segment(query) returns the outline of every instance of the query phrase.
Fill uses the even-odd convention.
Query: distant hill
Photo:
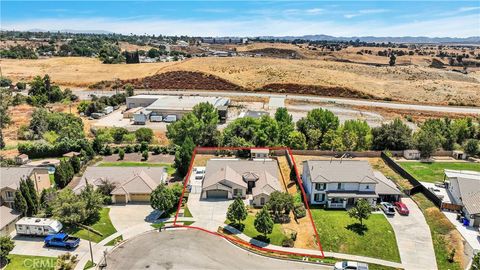
[[[70,29],[54,30],[36,29],[30,29],[26,31],[29,32],[59,32],[63,33],[82,34],[113,34],[113,32],[102,30],[76,30]]]
[[[416,37],[411,36],[395,37],[376,37],[372,36],[350,37],[338,37],[326,35],[306,35],[302,36],[261,36],[260,38],[268,39],[289,40],[301,39],[315,41],[342,41],[359,40],[363,42],[373,42],[380,43],[384,42],[399,43],[465,43],[476,43],[474,44],[480,43],[480,36],[476,36],[463,38],[447,37],[426,37],[422,36]]]

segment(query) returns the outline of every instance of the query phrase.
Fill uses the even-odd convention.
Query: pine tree
[[[266,206],[264,206],[256,215],[255,219],[254,224],[256,230],[264,235],[265,239],[267,239],[267,235],[271,233],[272,233],[274,224],[272,217],[270,215]]]
[[[17,189],[17,190],[15,193],[14,203],[13,208],[17,211],[23,214],[23,215],[27,215],[27,203],[20,190],[21,189]]]
[[[240,197],[237,197],[234,201],[229,207],[227,213],[227,218],[232,221],[236,224],[240,224],[240,222],[246,219],[247,215],[247,210],[243,201]]]
[[[22,179],[20,182],[20,186],[19,188],[22,195],[25,199],[27,208],[26,211],[26,216],[31,216],[35,214],[36,214],[36,209],[34,201],[33,202],[32,197],[30,194],[30,189],[25,179]]]
[[[193,141],[190,137],[186,137],[184,142],[179,150],[176,152],[174,164],[178,174],[180,177],[184,177],[187,174],[192,156],[193,151],[195,147]]]
[[[27,178],[26,181],[29,191],[29,195],[31,199],[32,205],[32,210],[31,208],[32,215],[34,215],[38,213],[39,203],[39,199],[37,195],[37,190],[36,192],[35,184],[31,178]]]

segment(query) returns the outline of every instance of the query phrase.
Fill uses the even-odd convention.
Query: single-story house
[[[166,181],[168,175],[164,167],[87,167],[82,177],[78,183],[73,189],[74,193],[79,194],[85,187],[87,183],[97,187],[106,181],[108,181],[115,184],[115,188],[111,193],[113,203],[145,202],[149,202],[151,193],[157,186]]]
[[[4,205],[13,208],[14,197],[15,191],[19,188],[21,179],[29,178],[34,181],[35,187],[38,193],[45,189],[49,188],[51,186],[49,177],[48,168],[32,167],[1,167],[0,170],[1,181],[0,182],[0,205]]]
[[[21,214],[10,208],[2,205],[1,207],[0,205],[0,217],[1,215],[0,224],[0,234],[1,236],[10,235],[15,229],[15,223],[21,218]]]
[[[398,201],[402,193],[393,182],[388,179],[379,172],[374,172],[368,161],[360,160],[309,160],[303,162],[303,169],[302,178],[304,187],[310,204],[319,204],[324,205],[328,208],[346,208],[355,204],[358,199],[366,199],[372,206],[381,201]]]
[[[416,160],[420,159],[420,151],[418,150],[412,149],[410,150],[404,150],[403,153],[404,158],[408,160]]]
[[[220,159],[212,159],[207,162],[205,173],[205,177],[202,184],[202,199],[232,199],[236,197],[249,198],[250,202],[253,206],[263,206],[269,199],[271,193],[275,191],[283,191],[279,181],[281,177],[277,161],[268,159],[260,160]]]
[[[480,172],[461,170],[451,170],[445,169],[445,181],[447,185],[447,189],[452,200],[452,203],[464,206],[462,210],[465,216],[469,221],[469,226],[480,226]]]

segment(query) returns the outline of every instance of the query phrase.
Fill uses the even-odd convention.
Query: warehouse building
[[[225,121],[227,116],[227,108],[230,103],[230,99],[221,97],[212,97],[190,96],[174,96],[152,95],[135,95],[137,96],[127,97],[126,101],[128,111],[134,108],[143,107],[147,111],[151,112],[154,115],[162,115],[160,116],[175,115],[179,119],[187,113],[192,112],[194,106],[203,102],[207,102],[215,106],[219,112],[220,121]]]

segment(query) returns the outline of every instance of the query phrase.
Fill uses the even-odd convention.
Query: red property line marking
[[[255,249],[262,251],[272,252],[280,254],[288,255],[307,256],[314,258],[324,258],[324,254],[319,235],[314,223],[311,213],[306,194],[301,180],[299,176],[296,164],[291,149],[283,147],[195,147],[192,156],[187,174],[185,179],[181,197],[180,198],[178,203],[177,210],[173,224],[173,227],[177,227],[188,228],[194,229],[206,232],[213,235],[219,236],[227,240],[241,244],[243,244]],[[197,153],[197,149],[200,150],[247,150],[258,149],[281,150],[285,150],[290,157],[293,163],[293,167],[296,174],[297,182],[300,187],[301,192],[306,205],[310,220],[312,226],[314,230],[319,249],[322,255],[321,256],[309,254],[293,252],[275,250],[256,246],[248,242],[230,237],[198,227],[194,226],[184,225],[176,225],[177,221],[180,209],[181,209],[184,194],[189,181],[195,157]]]

